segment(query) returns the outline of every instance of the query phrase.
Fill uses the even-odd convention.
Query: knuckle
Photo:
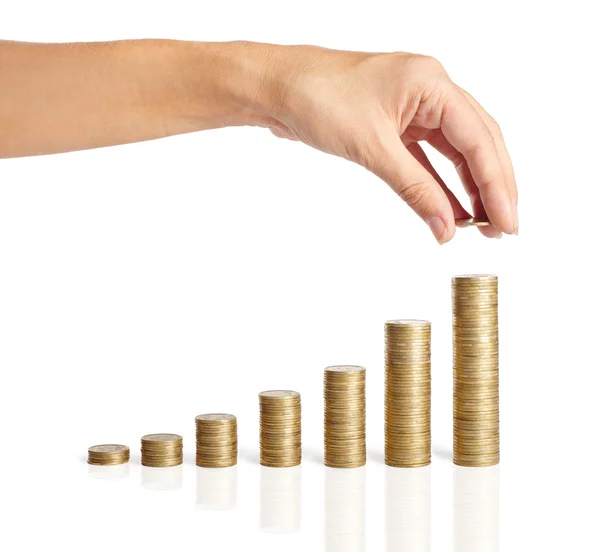
[[[465,159],[464,155],[458,151],[456,151],[449,156],[449,159],[455,168],[456,170],[460,170],[464,165],[466,160]]]
[[[425,71],[435,74],[441,74],[445,75],[446,72],[441,62],[436,58],[432,56],[424,55],[420,55],[417,60],[419,66]]]
[[[441,68],[443,67],[440,61],[436,58],[432,56],[428,55],[424,55],[422,56],[421,56],[423,63],[429,66],[436,68]]]
[[[497,180],[484,180],[479,183],[478,184],[479,195],[485,194],[491,192],[489,191],[495,188],[497,184]]]
[[[467,148],[464,154],[464,157],[472,159],[478,156],[481,150],[481,145],[478,141]]]
[[[408,55],[404,54],[402,66],[408,71],[417,75],[447,75],[441,63],[435,58],[431,56],[416,54],[412,54]]]
[[[426,182],[418,181],[405,186],[399,192],[401,199],[409,206],[414,209],[418,209],[422,205],[426,203],[428,198],[428,188]]]
[[[481,134],[481,138],[465,149],[464,157],[468,159],[475,159],[481,156],[491,146],[495,146],[495,140],[493,135],[490,129],[485,126]]]
[[[491,116],[489,116],[489,123],[490,129],[494,135],[502,137],[502,132],[500,126],[496,120]]]
[[[491,116],[488,115],[486,122],[493,140],[496,143],[501,143],[504,139],[503,134],[500,126],[496,120]]]

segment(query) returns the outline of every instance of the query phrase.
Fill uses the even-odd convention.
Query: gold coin
[[[491,222],[489,220],[482,218],[459,218],[454,220],[457,227],[461,227],[462,228],[467,227],[474,226],[478,227],[491,226]]]
[[[97,445],[93,446],[88,449],[88,463],[92,465],[118,465],[128,462],[130,458],[130,450],[127,446],[115,444],[106,444],[102,445]]]
[[[211,468],[222,468],[237,465],[238,448],[237,429],[237,419],[234,415],[222,413],[212,413],[195,416],[196,430],[196,466]]]
[[[413,467],[429,465],[431,457],[430,409],[431,397],[431,366],[430,357],[431,323],[423,320],[406,319],[388,321],[385,325],[385,452],[385,461],[387,465],[395,467]]]
[[[183,463],[183,439],[180,435],[167,433],[160,433],[158,434],[152,434],[144,435],[141,439],[141,459],[142,465],[149,467],[170,467],[179,465]]]
[[[290,467],[300,465],[302,453],[301,440],[301,398],[299,392],[286,390],[272,390],[259,393],[260,423],[260,464],[269,467]]]
[[[454,424],[454,463],[464,466],[488,466],[499,462],[499,396],[498,285],[498,278],[492,275],[463,275],[452,278],[453,322],[453,353],[454,403],[453,410]]]
[[[325,369],[324,376],[324,391],[325,407],[324,425],[325,465],[336,468],[349,468],[360,467],[366,463],[366,443],[365,378],[366,372],[363,367],[355,366],[333,366]]]

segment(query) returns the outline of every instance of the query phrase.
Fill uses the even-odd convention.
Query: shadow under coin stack
[[[260,414],[260,461],[261,465],[275,468],[296,466],[300,464],[302,455],[301,444],[301,398],[299,392],[274,390],[261,392],[259,396]]]
[[[325,465],[334,468],[354,468],[362,466],[366,463],[366,414],[365,391],[366,370],[362,367],[356,366],[333,366],[325,369],[324,376],[324,391],[325,413],[324,419],[325,433],[324,443],[325,447]]]
[[[129,447],[123,445],[109,444],[92,446],[88,450],[88,464],[93,465],[107,466],[124,464],[128,462],[130,458],[130,451]]]
[[[237,420],[235,416],[230,414],[204,414],[196,417],[196,466],[210,468],[225,468],[237,465],[238,448],[237,429]]]
[[[498,324],[498,278],[492,275],[455,276],[452,281],[453,313],[454,385],[454,463],[461,466],[475,467],[496,465],[499,461],[499,347]]]
[[[183,440],[181,436],[176,434],[151,434],[141,437],[141,462],[143,466],[150,467],[171,467],[183,464]]]
[[[393,320],[385,323],[385,464],[394,467],[421,467],[430,464],[431,460],[431,364],[430,359],[431,325],[428,321],[414,320]]]

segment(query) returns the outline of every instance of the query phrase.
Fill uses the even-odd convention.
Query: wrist
[[[204,128],[250,125],[255,126],[269,126],[277,116],[287,88],[284,66],[286,60],[281,50],[286,47],[258,43],[237,41],[224,43],[184,43],[191,53],[192,61],[186,63],[189,75],[189,92],[195,124]]]

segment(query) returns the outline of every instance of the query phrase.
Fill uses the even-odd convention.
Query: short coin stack
[[[455,276],[452,281],[453,313],[454,385],[454,464],[472,467],[496,465],[499,461],[499,363],[498,314],[498,278],[492,275]]]
[[[196,417],[196,466],[210,468],[223,468],[237,465],[238,446],[237,431],[237,420],[235,416],[230,414],[204,414]]]
[[[160,433],[162,434],[154,434],[146,435],[141,438],[141,462],[143,466],[152,467],[170,467],[177,466],[183,463],[183,440],[181,436],[176,434]]]
[[[302,453],[301,446],[301,398],[299,392],[274,390],[259,393],[260,416],[260,464],[269,467],[290,467],[300,465]]]
[[[430,322],[419,320],[393,320],[385,323],[385,464],[395,467],[420,467],[430,464],[431,458],[431,363],[430,359],[431,329]]]
[[[115,444],[106,444],[93,446],[88,449],[88,464],[106,466],[123,464],[128,462],[130,458],[130,450],[127,446]]]
[[[325,369],[324,376],[325,424],[325,465],[334,468],[353,468],[363,466],[366,462],[366,437],[365,368],[357,366],[333,366]]]

